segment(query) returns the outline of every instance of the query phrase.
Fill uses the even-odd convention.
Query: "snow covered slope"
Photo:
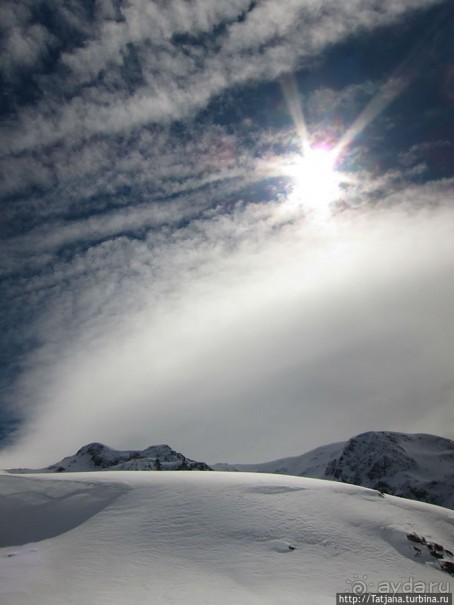
[[[387,493],[438,504],[450,508],[454,508],[454,441],[436,436],[424,434],[408,434],[388,432],[368,432],[349,440],[345,446],[340,456],[332,460],[325,470],[325,477],[337,480],[382,490]]]
[[[323,478],[328,464],[334,459],[341,454],[346,442],[341,442],[319,447],[302,455],[293,457],[288,457],[264,463],[250,464],[238,464],[220,463],[212,465],[213,470],[224,471],[254,472],[263,473],[273,473],[288,475],[305,476],[319,478]]]
[[[354,591],[365,587],[372,592],[383,590],[411,590],[416,582],[445,593],[454,579],[447,571],[454,560],[448,551],[454,551],[454,512],[432,505],[379,494],[372,490],[336,482],[265,474],[184,472],[106,472],[100,473],[21,475],[0,474],[0,600],[3,605],[137,605],[152,604],[217,605],[333,605],[335,592]]]
[[[409,434],[393,432],[367,432],[354,437],[348,441],[320,447],[303,455],[255,465],[234,465],[222,464],[214,465],[215,470],[230,470],[275,473],[330,479],[378,489],[387,493],[432,503],[454,509],[454,441],[440,437],[426,434]]]
[[[71,472],[109,470],[211,470],[205,463],[192,460],[177,452],[167,445],[150,446],[144,450],[130,450],[122,451],[113,449],[100,443],[91,443],[81,448],[75,455],[66,457],[62,460],[44,469],[33,470],[29,469],[16,469],[12,472]]]

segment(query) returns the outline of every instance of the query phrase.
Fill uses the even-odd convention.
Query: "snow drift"
[[[332,605],[335,593],[356,589],[360,581],[373,593],[393,584],[430,583],[443,593],[450,589],[451,575],[446,571],[454,545],[454,512],[440,507],[380,494],[373,490],[330,481],[264,474],[187,472],[105,472],[95,473],[0,475],[0,540],[0,602],[4,605],[142,605],[146,603],[198,605],[298,605]],[[444,547],[440,559],[414,537]]]

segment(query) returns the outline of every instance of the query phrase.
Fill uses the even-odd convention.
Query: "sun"
[[[305,209],[310,210],[319,217],[329,215],[331,203],[339,197],[339,185],[340,179],[335,167],[336,161],[336,155],[332,150],[324,148],[308,148],[305,153],[294,159],[285,172],[293,179],[293,189],[288,201]]]

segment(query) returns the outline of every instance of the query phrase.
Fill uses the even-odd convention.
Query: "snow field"
[[[452,579],[433,557],[416,558],[407,534],[415,532],[454,550],[454,513],[448,509],[389,496],[383,498],[374,490],[321,480],[267,474],[191,472],[131,472],[111,471],[99,473],[73,473],[69,475],[0,475],[0,541],[0,604],[5,605],[107,605],[182,604],[187,605],[334,604],[335,593],[347,590],[355,575],[376,586],[379,582],[415,580],[447,583]]]

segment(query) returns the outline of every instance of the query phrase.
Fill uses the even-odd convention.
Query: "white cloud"
[[[454,255],[451,234],[454,216],[447,206],[410,213],[393,200],[393,207],[338,216],[334,230],[321,232],[303,220],[284,227],[271,206],[243,207],[232,216],[218,215],[142,243],[123,238],[96,248],[74,260],[71,273],[65,269],[60,282],[55,274],[52,299],[38,325],[43,347],[30,356],[17,399],[24,402],[28,423],[11,459],[4,453],[1,464],[13,459],[19,464],[51,461],[94,439],[125,447],[167,440],[201,458],[261,458],[297,453],[323,442],[372,428],[427,430],[447,434],[452,376],[453,341],[451,330],[452,270]],[[232,451],[232,441],[253,434],[254,444],[247,440]],[[437,192],[434,184],[425,190],[426,203]],[[402,200],[413,192],[402,191]]]
[[[0,68],[8,78],[14,77],[14,70],[39,64],[55,41],[53,35],[43,26],[33,22],[31,18],[31,4],[27,2],[19,4],[7,1],[2,4],[2,22],[0,26],[0,30],[3,41],[0,57]]]

